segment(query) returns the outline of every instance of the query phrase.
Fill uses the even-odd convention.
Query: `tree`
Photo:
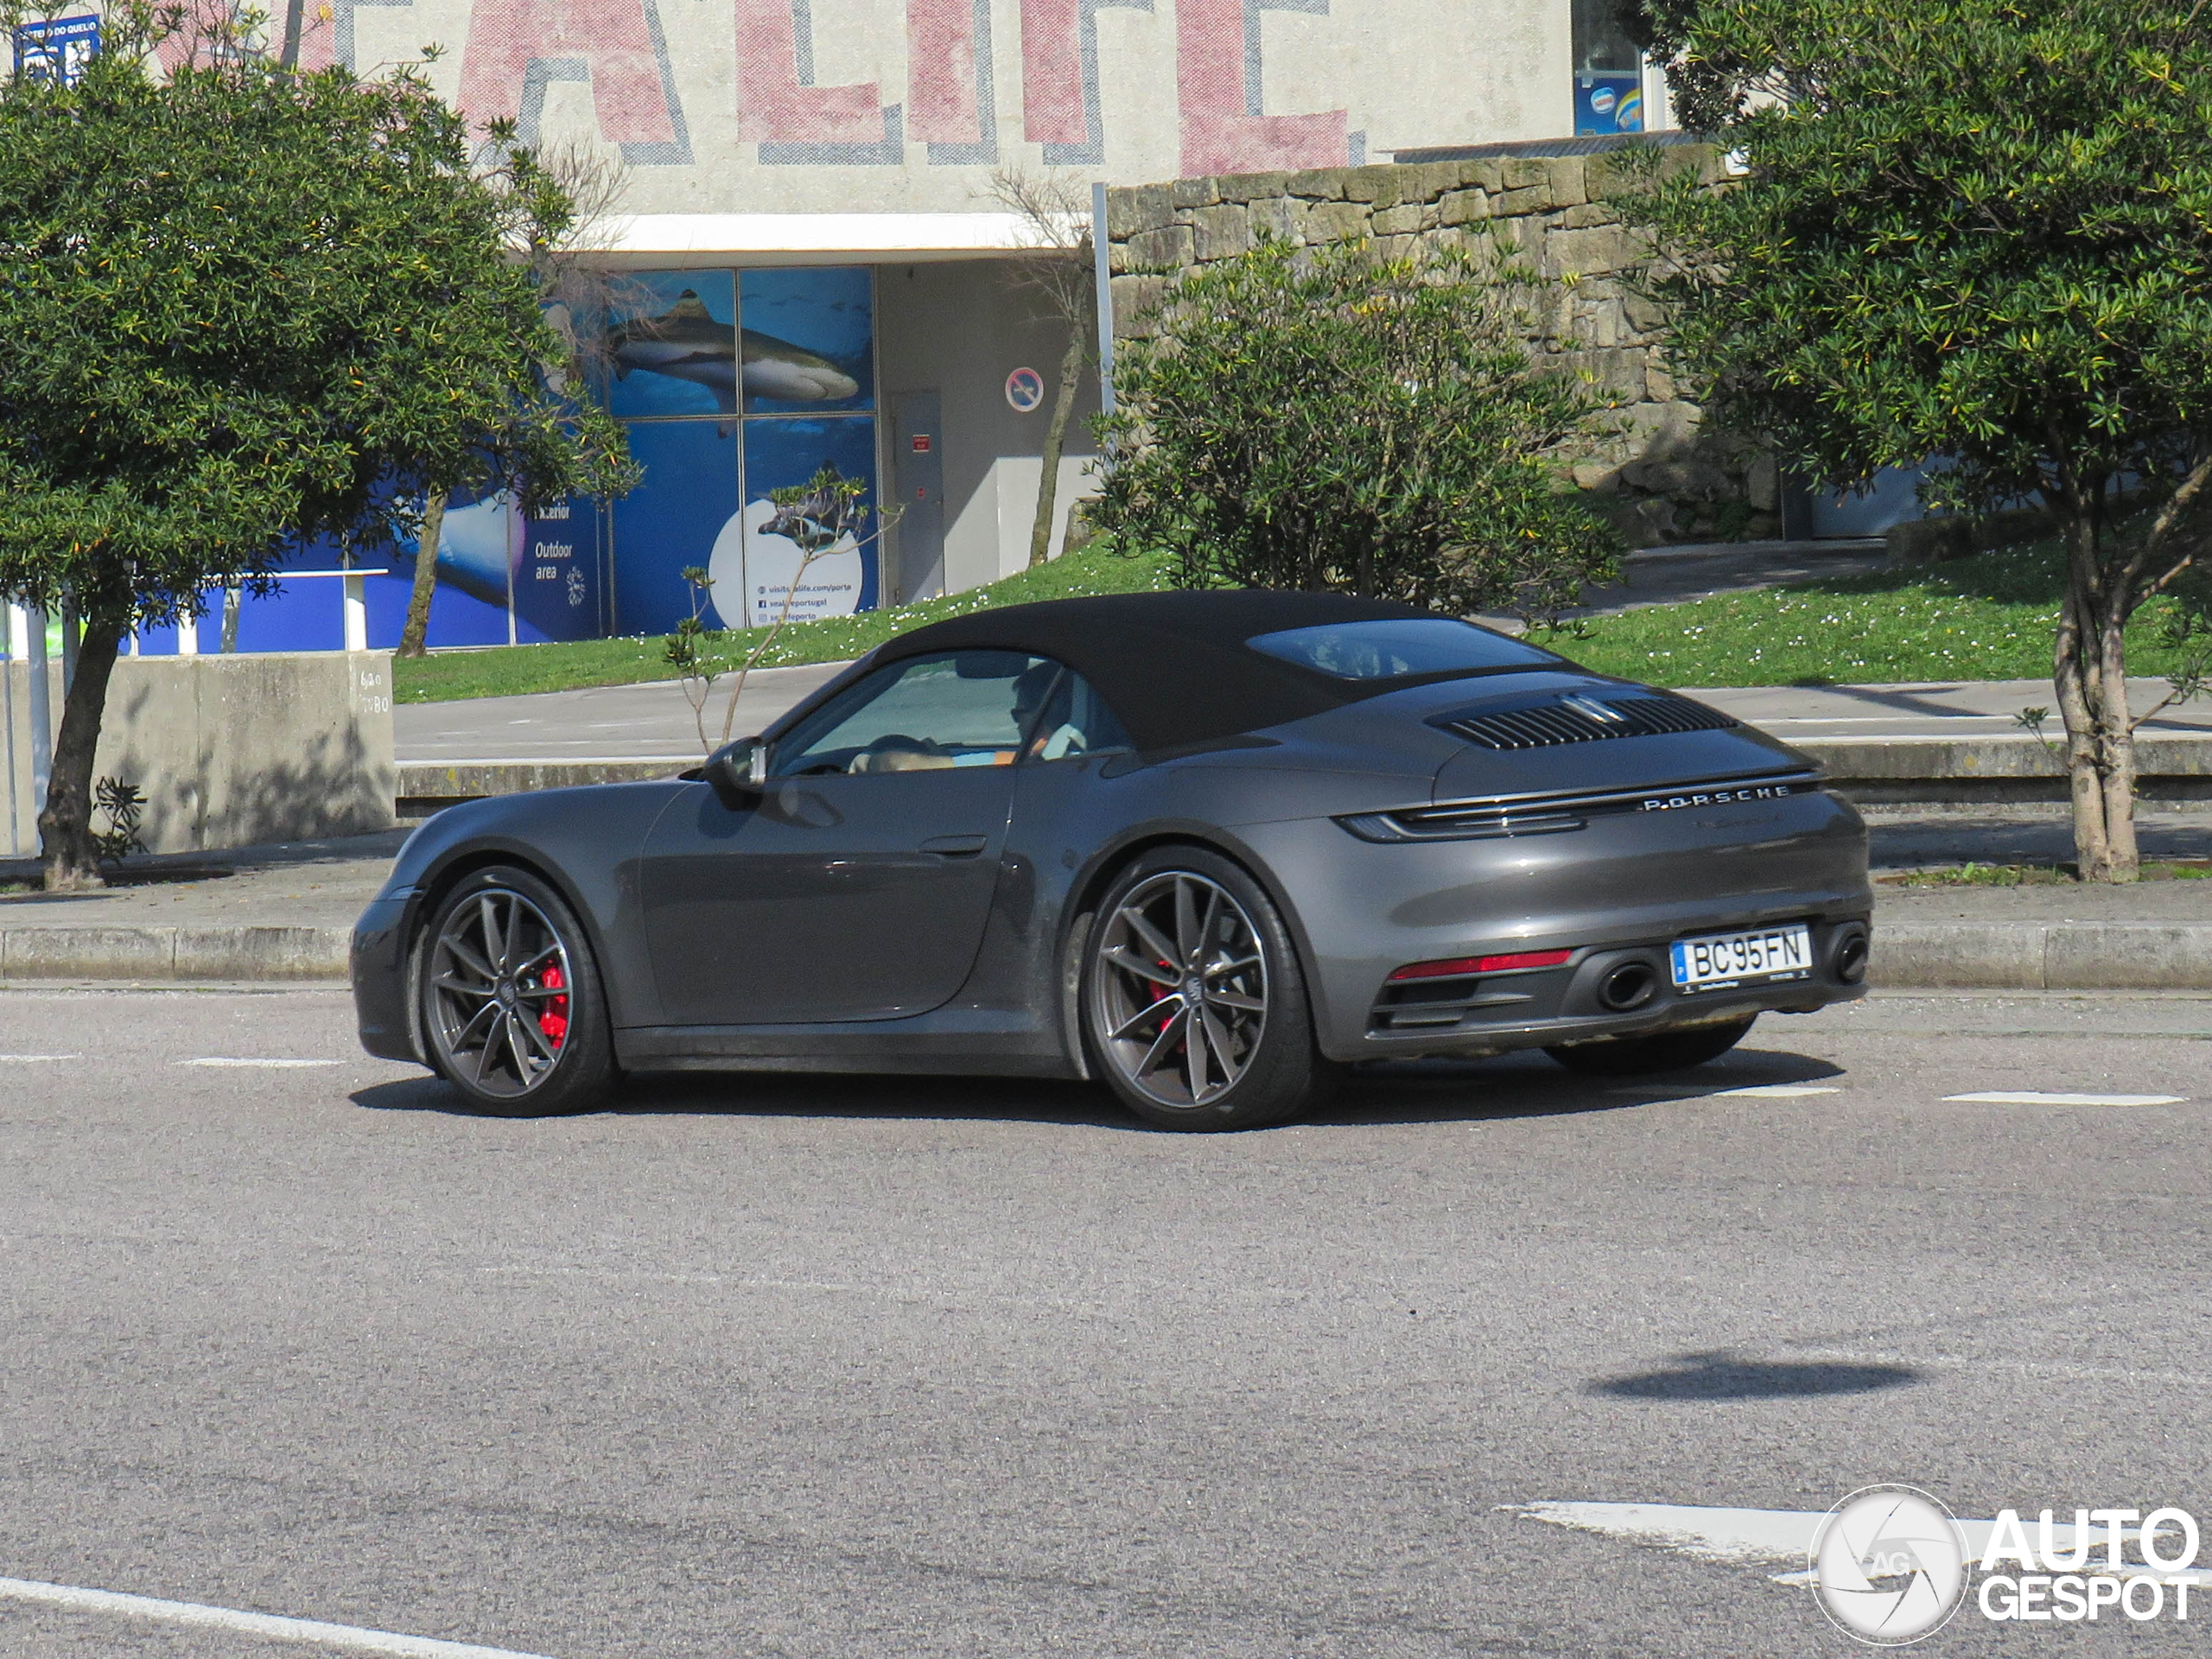
[[[760,664],[788,621],[809,569],[823,556],[857,552],[887,534],[904,512],[899,506],[870,507],[867,480],[844,478],[827,462],[805,486],[772,488],[767,497],[777,511],[760,526],[760,535],[785,537],[800,549],[800,558],[785,587],[774,620],[753,643],[739,667],[725,707],[718,739],[709,739],[705,708],[721,669],[702,644],[715,636],[703,620],[714,580],[704,567],[688,567],[681,574],[690,594],[690,612],[664,642],[664,660],[677,670],[685,697],[692,708],[703,755],[731,740],[736,711],[749,673]],[[872,516],[876,527],[866,528]]]
[[[626,175],[601,152],[579,143],[567,143],[537,153],[532,158],[543,178],[559,192],[566,205],[559,223],[534,226],[526,256],[546,313],[564,348],[562,359],[542,365],[551,385],[561,390],[569,372],[580,372],[587,385],[602,378],[610,365],[604,330],[578,327],[576,318],[604,318],[615,299],[628,299],[639,286],[633,279],[590,262],[584,251],[603,239],[626,186]],[[449,498],[440,490],[426,495],[416,515],[416,552],[409,604],[395,657],[407,658],[426,656],[428,627],[435,585],[436,552]],[[230,650],[237,607],[235,588],[226,594],[225,648]]]
[[[1153,314],[1155,336],[1121,345],[1115,366],[1116,413],[1098,424],[1114,462],[1092,517],[1135,543],[1174,550],[1183,582],[1330,590],[1405,600],[1461,614],[1511,604],[1536,615],[1574,603],[1584,583],[1613,575],[1618,535],[1564,484],[1561,461],[1599,427],[1600,405],[1583,384],[1536,368],[1524,346],[1515,268],[1457,251],[1384,259],[1363,242],[1300,250],[1268,239],[1251,251],[1185,275]]]
[[[525,256],[537,239],[558,233],[568,204],[506,131],[502,167],[474,168],[467,126],[411,69],[366,82],[335,68],[299,78],[251,52],[182,55],[161,79],[150,62],[175,22],[129,4],[107,11],[106,48],[71,86],[19,77],[0,87],[0,594],[38,606],[72,605],[85,626],[40,821],[45,880],[50,889],[99,884],[89,813],[94,753],[118,644],[136,626],[200,612],[206,590],[230,584],[266,593],[285,547],[326,535],[372,546],[390,536],[392,504],[493,479],[535,499],[624,487],[629,480],[618,426],[550,386],[541,365],[562,361],[561,341],[544,322]]]
[[[1786,461],[1821,484],[1849,490],[1885,467],[1930,466],[1921,491],[1930,508],[1978,512],[2038,497],[2057,520],[2068,571],[2053,652],[2080,871],[2086,880],[2135,878],[2133,728],[2125,682],[2124,632],[2131,617],[2203,556],[2212,523],[2212,35],[2195,0],[1758,0],[1666,1],[1646,15],[1656,50],[1673,58],[1677,104],[1749,169],[1738,182],[1709,190],[1686,175],[1654,188],[1640,208],[1675,266],[1662,289],[1675,308],[1676,358],[1701,376],[1722,419],[1772,437]],[[2114,491],[2129,479],[2149,486],[2156,508],[2133,526],[2116,524]]]
[[[1029,568],[1042,566],[1051,556],[1061,461],[1084,371],[1092,354],[1096,332],[1096,281],[1090,213],[1080,185],[1058,175],[1039,177],[1014,168],[1001,168],[992,175],[991,195],[1020,219],[1026,245],[1012,264],[1014,285],[1036,301],[1050,321],[1066,331],[1053,403],[1044,437],[1039,492],[1033,524]]]

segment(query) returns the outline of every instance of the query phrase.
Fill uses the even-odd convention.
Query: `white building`
[[[620,348],[607,395],[646,468],[645,485],[605,515],[586,502],[526,524],[499,501],[455,505],[442,543],[433,644],[665,632],[689,608],[681,569],[708,565],[721,619],[737,625],[789,569],[791,544],[758,535],[766,492],[831,462],[906,509],[879,553],[816,567],[805,610],[890,603],[989,582],[1026,563],[1061,334],[1010,282],[1007,254],[1027,232],[990,194],[995,169],[1058,176],[1078,186],[1384,161],[1408,149],[1637,129],[1652,79],[1606,23],[1606,0],[1465,0],[1442,9],[1418,0],[309,0],[303,63],[343,62],[365,73],[442,46],[430,79],[471,115],[514,118],[526,140],[619,166],[624,188],[600,236],[606,265],[624,272],[611,315],[583,321]],[[241,649],[340,645],[396,640],[411,566],[357,582],[302,575],[279,600],[245,602]],[[1060,473],[1060,514],[1088,486],[1089,433],[1075,431]],[[140,650],[213,648],[208,620],[194,638],[149,632]],[[302,571],[333,569],[329,550],[303,555]]]

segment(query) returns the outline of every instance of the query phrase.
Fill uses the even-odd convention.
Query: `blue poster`
[[[1639,132],[1644,130],[1640,72],[1612,73],[1583,71],[1576,73],[1574,96],[1575,134],[1579,137]]]
[[[744,408],[747,414],[868,410],[874,407],[873,280],[868,267],[747,270],[741,276]]]
[[[879,555],[874,421],[863,416],[812,419],[753,419],[745,422],[745,498],[741,547],[734,537],[715,548],[714,592],[723,615],[730,618],[732,584],[745,595],[747,615],[732,626],[763,626],[778,620],[788,597],[791,620],[849,613],[877,606]],[[809,559],[818,527],[782,516],[769,498],[774,489],[806,485],[826,467],[843,479],[865,481],[864,511],[858,524]]]
[[[736,337],[734,274],[727,270],[623,273],[613,279],[613,294],[603,336],[609,410],[628,418],[688,415],[734,415],[737,412]]]
[[[628,429],[630,454],[644,470],[643,482],[612,506],[613,588],[613,626],[617,634],[665,634],[690,611],[690,594],[680,575],[686,567],[714,567],[718,543],[726,536],[733,547],[737,538],[738,480],[736,422],[683,421],[638,423]],[[711,609],[704,620],[720,625]]]
[[[546,504],[538,515],[525,521],[522,556],[515,575],[513,608],[517,641],[532,643],[597,638],[604,632],[604,575],[599,505],[587,496]]]

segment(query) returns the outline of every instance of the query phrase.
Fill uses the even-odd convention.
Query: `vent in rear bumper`
[[[1605,697],[1580,692],[1518,708],[1480,709],[1438,717],[1433,722],[1478,745],[1496,750],[1518,750],[1620,738],[1726,729],[1740,724],[1733,717],[1688,699],[1665,693],[1642,691]]]
[[[1374,842],[1481,839],[1559,833],[1582,830],[1593,818],[1791,798],[1816,791],[1821,787],[1819,771],[1796,771],[1666,785],[1647,789],[1468,800],[1343,817],[1337,821],[1356,836]]]

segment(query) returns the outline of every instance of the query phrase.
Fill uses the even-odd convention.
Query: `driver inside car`
[[[1035,663],[1014,679],[1011,716],[1017,733],[1030,734],[1027,746],[957,754],[934,741],[888,733],[870,743],[848,765],[849,772],[868,774],[951,767],[963,765],[1011,765],[1019,753],[1031,760],[1054,760],[1084,751],[1084,734],[1073,722],[1073,682],[1054,663]]]

